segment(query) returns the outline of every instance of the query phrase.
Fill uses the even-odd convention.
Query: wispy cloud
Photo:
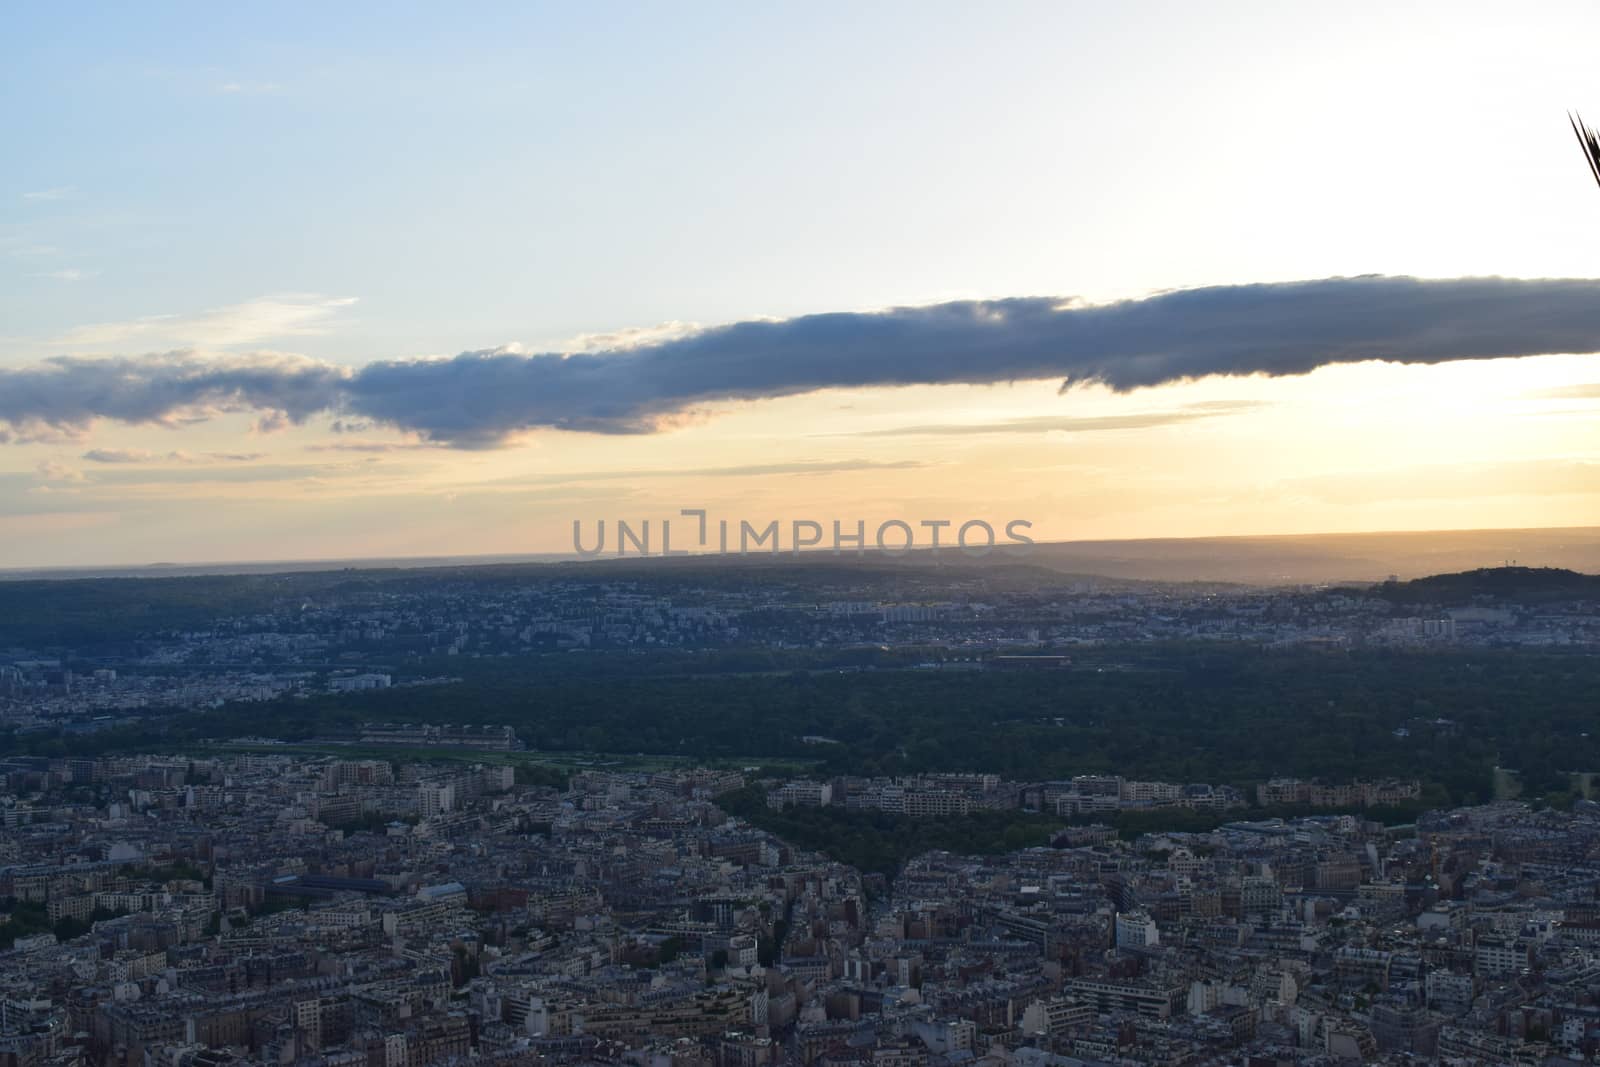
[[[683,472],[694,476],[735,477],[785,475],[805,475],[863,471],[919,469],[929,465],[918,460],[880,461],[864,459],[845,459],[830,461],[807,461],[704,468]]]
[[[75,268],[64,268],[56,270],[34,273],[34,277],[43,278],[66,282],[76,282],[93,278],[98,275],[98,271],[85,271]]]
[[[18,237],[6,237],[0,236],[0,251],[4,251],[7,255],[18,258],[34,258],[56,256],[60,254],[60,249],[55,246],[34,242]]]
[[[312,452],[377,454],[404,451],[434,449],[442,447],[436,443],[419,441],[385,441],[356,439],[312,444],[306,446],[306,450]]]
[[[264,453],[237,453],[208,451],[196,454],[181,450],[162,453],[139,449],[97,448],[83,453],[81,458],[92,463],[113,465],[126,464],[141,464],[157,462],[169,462],[186,464],[205,462],[234,463],[247,463],[264,457]]]
[[[128,449],[92,449],[82,454],[81,458],[87,461],[102,464],[116,464],[149,462],[157,458],[159,454],[144,450]]]
[[[121,487],[141,485],[249,484],[298,481],[308,479],[338,477],[359,473],[363,468],[348,465],[280,464],[257,465],[251,464],[194,464],[169,466],[114,466],[95,471],[93,480],[96,486]]]
[[[73,483],[85,481],[85,475],[80,471],[55,460],[46,460],[39,463],[36,468],[39,477],[48,482],[56,482]]]
[[[74,192],[74,188],[70,186],[62,186],[42,190],[26,191],[21,194],[22,199],[32,201],[57,201],[70,198]]]
[[[278,83],[270,82],[225,81],[216,85],[215,90],[218,94],[231,95],[258,95],[273,94],[281,91],[283,87]]]
[[[1146,429],[1189,422],[1247,411],[1262,406],[1260,401],[1212,401],[1194,404],[1175,410],[1100,416],[1046,416],[1026,417],[983,423],[950,423],[915,425],[856,432],[848,435],[864,437],[1018,434],[1055,432],[1080,433]]]
[[[633,484],[647,481],[680,479],[811,476],[839,473],[923,469],[932,465],[920,460],[881,461],[859,458],[835,460],[783,462],[691,468],[636,468],[555,472],[499,478],[476,484],[474,492],[501,493],[618,482]],[[608,486],[604,492],[617,492],[616,487]]]
[[[179,346],[222,347],[254,343],[275,338],[325,333],[330,319],[339,311],[357,302],[351,297],[330,297],[314,294],[287,294],[263,297],[206,311],[193,316],[159,315],[124,321],[90,324],[71,329],[54,340],[58,344],[76,348],[158,340]]]
[[[1579,400],[1600,399],[1600,383],[1585,383],[1539,390],[1526,394],[1533,399]]]
[[[990,383],[1058,378],[1068,387],[1096,383],[1120,391],[1212,376],[1303,374],[1324,365],[1380,360],[1412,364],[1600,351],[1600,281],[1363,277],[1184,290],[1105,305],[1033,297],[741,322],[629,348],[531,355],[511,349],[466,352],[449,359],[379,361],[358,369],[271,353],[209,359],[187,350],[135,359],[60,357],[35,367],[0,370],[0,420],[13,428],[78,429],[101,417],[126,422],[170,422],[219,410],[260,412],[262,429],[320,414],[393,428],[418,439],[459,448],[494,448],[538,428],[623,435],[658,432],[713,404],[778,398],[828,389]],[[348,299],[278,297],[227,307],[190,320],[139,320],[84,328],[73,335],[82,343],[107,343],[177,330],[198,344],[223,345],[290,333],[316,333]],[[1050,417],[973,428],[916,427],[885,432],[1031,432],[1134,428],[1209,417],[1227,409],[1190,408],[1183,411],[1092,418]]]
[[[899,470],[923,468],[929,464],[918,460],[880,461],[854,458],[828,461],[800,461],[711,467],[666,469],[659,468],[574,472],[549,475],[540,480],[550,482],[574,482],[692,477],[760,477],[790,475],[809,475],[876,470]]]
[[[1600,495],[1600,458],[1564,458],[1406,467],[1377,471],[1370,470],[1285,480],[1274,484],[1270,491],[1283,496],[1345,506],[1361,506],[1384,500],[1480,499],[1491,496],[1513,496]]]

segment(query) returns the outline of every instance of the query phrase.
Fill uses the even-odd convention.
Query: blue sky
[[[0,371],[56,356],[127,357],[182,348],[208,357],[270,350],[346,367],[516,345],[529,352],[602,346],[613,331],[1033,295],[1112,300],[1172,289],[1358,275],[1593,277],[1600,201],[1564,126],[1567,107],[1600,109],[1591,48],[1600,14],[1592,5],[962,4],[858,5],[86,5],[12,5],[0,19],[0,100],[9,144],[0,195]],[[12,531],[20,562],[143,557],[174,538],[187,559],[258,555],[263,546],[226,524],[190,535],[182,492],[147,507],[101,479],[87,451],[117,449],[142,457],[151,483],[193,484],[162,457],[213,451],[328,463],[321,424],[267,436],[255,419],[225,412],[186,430],[97,422],[82,440],[37,441],[0,450],[0,472],[14,475],[7,513],[115,515],[65,543],[60,520],[32,518]],[[418,449],[393,479],[451,494],[479,480],[670,463],[699,471],[730,451],[783,461],[815,451],[817,420],[848,405],[915,425],[968,413],[1018,419],[1064,411],[1043,384],[995,400],[962,387],[764,402],[760,432],[697,426],[631,443],[541,431],[504,456],[467,458]],[[1142,483],[1145,505],[1059,505],[1060,536],[1299,528],[1304,508],[1214,510],[1162,496],[1160,480]],[[1597,444],[1586,417],[1532,423],[1522,409],[1501,411],[1507,459],[1589,463]],[[268,538],[302,556],[349,552],[358,544],[362,509],[332,502]],[[1506,524],[1528,501],[1472,508],[1469,488],[1455,506],[1368,519],[1347,510],[1315,515],[1320,524]],[[878,474],[872,484],[809,480],[817,506],[853,495],[923,507],[934,488],[914,475]],[[1587,361],[1526,359],[1518,372],[1474,371],[1500,399],[1513,378],[1545,391],[1593,382]],[[551,548],[510,511],[466,523],[482,551]],[[1317,448],[1279,443],[1327,476],[1362,477],[1330,414]],[[1207,447],[1280,433],[1259,407],[1188,429]],[[1091,463],[1112,484],[1135,484],[1160,438],[1126,438]],[[1157,390],[1138,399],[1084,395],[1070,413],[1177,410],[1201,395]],[[916,462],[972,471],[975,484],[1004,457],[922,442]],[[1537,521],[1570,522],[1591,504],[1565,492]],[[1399,417],[1373,431],[1400,448],[1414,428]],[[251,530],[285,510],[257,492]],[[901,463],[910,455],[882,443],[866,458]],[[1248,399],[1289,404],[1298,385]],[[1353,396],[1386,384],[1357,375]],[[550,502],[542,531],[570,504]]]
[[[1574,185],[1569,144],[1525,137],[1583,102],[1590,71],[1571,70],[1571,92],[1520,84],[1530,42],[1496,32],[1510,9],[1436,5],[1365,18],[1289,5],[1134,5],[1113,22],[1104,5],[754,5],[482,6],[460,13],[433,5],[156,5],[12,8],[3,48],[10,190],[0,209],[8,238],[60,253],[7,263],[6,332],[41,333],[99,319],[187,312],[280,291],[360,296],[361,314],[342,344],[315,353],[349,360],[544,340],[669,320],[720,321],[966,296],[1136,292],[1154,287],[1370,272],[1435,273],[1445,252],[1469,272],[1520,271],[1503,260],[1535,261],[1555,219],[1471,218],[1456,213],[1465,199],[1491,204],[1513,191],[1531,145],[1553,154]],[[1513,23],[1553,57],[1586,38],[1593,11],[1538,8]],[[1390,214],[1383,201],[1405,206],[1401,234],[1365,227],[1341,203]],[[1526,100],[1514,130],[1499,128],[1505,102]],[[34,276],[68,270],[93,276],[72,287]]]

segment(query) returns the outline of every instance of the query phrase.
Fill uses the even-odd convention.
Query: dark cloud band
[[[1104,305],[1087,305],[1057,298],[1016,298],[736,323],[644,346],[597,353],[528,355],[503,351],[468,352],[447,360],[380,361],[355,370],[278,355],[209,360],[185,353],[113,361],[61,358],[39,367],[0,372],[0,420],[15,429],[80,427],[98,417],[131,422],[170,421],[205,410],[260,410],[298,421],[323,412],[384,423],[456,447],[493,447],[524,431],[543,428],[606,433],[650,433],[704,404],[787,396],[831,388],[998,382],[1060,378],[1065,386],[1096,382],[1121,391],[1213,375],[1296,375],[1329,364],[1379,359],[1411,363],[1600,351],[1600,281],[1364,277],[1193,289]]]
[[[338,404],[348,371],[301,357],[267,354],[208,359],[191,352],[171,352],[140,357],[98,358],[56,357],[34,367],[0,370],[0,420],[15,428],[42,427],[70,431],[102,418],[128,423],[166,423],[217,411],[274,411],[299,421]]]

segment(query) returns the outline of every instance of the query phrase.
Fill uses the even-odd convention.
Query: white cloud
[[[26,191],[21,194],[23,200],[40,201],[57,201],[65,199],[71,196],[74,190],[70,185],[34,191]]]
[[[180,346],[216,347],[252,343],[275,337],[315,335],[326,332],[326,323],[336,312],[357,302],[353,297],[328,297],[316,294],[286,294],[267,296],[190,315],[159,315],[124,321],[93,324],[76,327],[54,339],[54,343],[78,347],[118,344],[129,341],[156,342]]]
[[[43,278],[66,282],[77,282],[95,277],[99,272],[94,271],[85,271],[75,268],[66,268],[57,270],[37,273],[33,277]]]
[[[673,320],[646,327],[631,327],[614,331],[583,333],[571,338],[561,349],[568,352],[591,352],[624,351],[655,345],[684,338],[701,331],[703,327],[698,323]],[[509,354],[522,354],[527,351],[519,344],[514,343],[502,347],[499,351]]]

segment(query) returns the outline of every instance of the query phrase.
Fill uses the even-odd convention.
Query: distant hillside
[[[145,580],[189,576],[302,574],[316,572],[453,572],[465,577],[527,576],[564,566],[578,573],[600,567],[644,573],[682,573],[688,569],[718,567],[731,577],[790,570],[794,580],[815,581],[819,573],[839,568],[877,568],[888,574],[936,567],[945,572],[995,568],[1012,569],[1020,579],[1026,567],[1052,572],[1068,580],[1233,584],[1273,586],[1341,583],[1369,585],[1390,576],[1405,579],[1464,571],[1509,560],[1586,572],[1600,571],[1600,527],[1431,531],[1145,539],[1137,541],[1041,541],[1022,557],[998,552],[982,560],[947,551],[936,561],[925,548],[898,558],[869,553],[863,559],[817,551],[797,559],[792,554],[677,558],[573,560],[568,554],[192,564],[139,567],[91,567],[0,571],[0,586],[11,580],[134,578]]]
[[[1159,581],[1211,581],[1269,585],[1382,582],[1388,576],[1407,579],[1466,571],[1514,560],[1531,566],[1568,568],[1583,572],[1600,572],[1600,527],[1573,528],[1429,531],[1171,539],[1040,544],[1027,560],[1032,564],[1070,572]]]
[[[1396,604],[1464,604],[1483,599],[1517,603],[1536,603],[1563,600],[1600,599],[1600,575],[1585,574],[1566,569],[1507,566],[1431,576],[1403,582],[1386,582],[1376,588],[1380,596]]]

